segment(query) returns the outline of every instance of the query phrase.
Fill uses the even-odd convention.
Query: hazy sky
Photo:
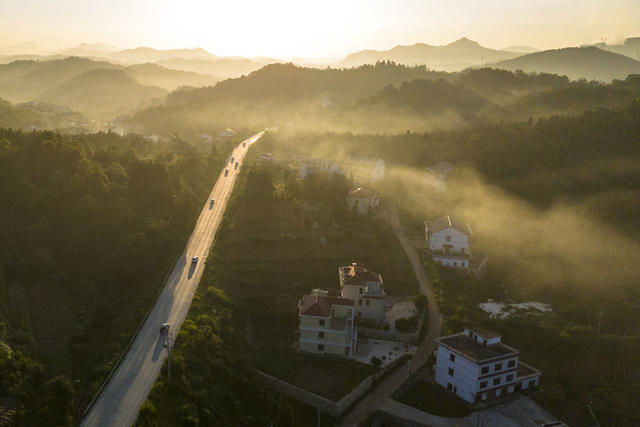
[[[605,36],[609,43],[622,41],[625,37],[640,36],[640,0],[325,0],[321,1],[287,0],[244,1],[240,0],[0,0],[0,47],[31,40],[50,48],[66,47],[83,42],[101,42],[125,48],[143,45],[160,48],[203,47],[215,54],[252,56],[309,57],[341,56],[352,51],[369,48],[386,49],[398,44],[426,43],[445,44],[464,36],[489,47],[500,48],[512,45],[528,45],[540,48],[562,47],[597,42]]]

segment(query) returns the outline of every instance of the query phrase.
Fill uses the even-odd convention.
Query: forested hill
[[[567,48],[538,52],[499,62],[492,66],[498,68],[512,70],[522,70],[526,72],[544,72],[565,75],[573,79],[585,78],[589,80],[593,79],[608,82],[614,79],[624,79],[630,74],[640,74],[640,62],[626,56],[593,47],[585,47],[583,48]]]
[[[73,425],[72,416],[83,409],[128,341],[168,270],[180,253],[227,152],[228,146],[193,146],[181,140],[155,144],[137,136],[122,137],[112,134],[66,136],[50,132],[23,132],[0,129],[0,307],[0,409],[6,401],[14,408],[16,425]]]
[[[631,77],[608,85],[596,82],[570,81],[567,77],[550,74],[530,74],[490,69],[465,70],[459,73],[433,72],[422,66],[410,67],[387,62],[350,69],[318,69],[299,67],[289,64],[272,64],[241,78],[225,80],[212,87],[176,91],[168,95],[166,103],[139,111],[125,121],[125,126],[136,132],[163,134],[195,132],[203,132],[214,123],[221,127],[262,127],[281,126],[293,129],[365,133],[400,133],[408,130],[420,132],[438,129],[445,130],[483,121],[525,121],[559,114],[570,115],[605,107],[623,107],[640,94]]]

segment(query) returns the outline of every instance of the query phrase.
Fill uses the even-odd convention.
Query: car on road
[[[193,256],[192,259],[192,264],[194,264],[198,262],[198,256]]]
[[[226,168],[224,174],[225,177],[227,177],[229,172],[229,170],[230,169]]]
[[[235,169],[238,169],[239,164],[237,161],[235,164]]]
[[[232,155],[231,159],[231,163],[233,164],[235,160],[235,159]]]
[[[210,201],[210,207],[213,207],[215,202],[215,200],[213,197]]]
[[[246,147],[246,142],[243,142],[243,147]]]
[[[168,322],[166,322],[161,325],[160,332],[162,334],[168,334],[168,333],[170,329],[170,323]]]

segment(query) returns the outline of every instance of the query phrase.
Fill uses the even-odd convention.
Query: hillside
[[[156,63],[170,69],[190,71],[205,74],[209,74],[223,78],[233,78],[248,74],[259,69],[268,64],[282,62],[274,59],[268,59],[254,60],[243,58],[202,59],[196,58],[189,59],[183,58],[172,58],[170,59],[156,61]]]
[[[71,110],[65,107],[43,103],[26,103],[14,105],[0,98],[0,128],[27,129],[31,130],[36,129],[63,129],[67,131],[87,131],[92,130],[87,121],[80,113]]]
[[[158,87],[142,85],[124,70],[110,69],[94,69],[74,77],[54,87],[38,97],[38,100],[68,106],[73,109],[95,114],[116,113],[121,113],[141,104],[166,95],[166,90]]]
[[[584,47],[582,48],[568,48],[538,52],[499,62],[492,64],[493,67],[515,71],[520,70],[527,72],[541,72],[565,75],[572,79],[584,78],[589,80],[593,79],[608,82],[614,79],[625,79],[628,75],[640,73],[640,62],[625,56],[593,47]]]
[[[341,65],[348,67],[353,67],[365,64],[372,64],[378,61],[390,60],[400,64],[413,65],[425,65],[432,69],[452,71],[466,68],[472,66],[517,57],[519,53],[497,50],[483,47],[476,42],[466,38],[462,38],[449,44],[441,46],[434,46],[421,43],[408,46],[398,46],[386,51],[367,50],[351,54],[344,58]]]
[[[183,86],[201,87],[214,85],[219,79],[210,75],[187,71],[169,69],[157,64],[147,63],[143,64],[138,64],[127,67],[127,73],[131,75],[135,80],[142,84],[152,86],[157,86],[171,91]]]
[[[148,47],[139,47],[132,49],[127,49],[107,54],[106,57],[110,59],[115,59],[120,61],[136,63],[153,62],[161,60],[166,60],[174,58],[197,59],[217,59],[218,57],[201,48],[189,49],[181,49],[161,50]]]
[[[97,62],[85,58],[72,57],[64,59],[49,61],[17,61],[0,66],[0,97],[4,98],[13,102],[23,102],[32,100],[64,81],[90,70],[99,68],[106,69],[113,69],[121,67],[108,62]]]

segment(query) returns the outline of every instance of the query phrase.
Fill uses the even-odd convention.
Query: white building
[[[459,223],[447,215],[430,221],[425,221],[425,230],[426,238],[433,260],[447,266],[463,268],[468,268],[471,257],[470,241],[472,234],[471,227],[465,223]]]
[[[372,209],[376,208],[379,204],[380,199],[376,194],[369,190],[359,187],[347,193],[346,200],[349,209],[351,210],[355,209],[357,213],[362,215],[368,213]]]
[[[374,182],[383,180],[385,175],[385,163],[383,159],[379,158],[375,159],[355,157],[352,157],[344,162],[343,167],[346,173],[352,176],[357,183]]]
[[[428,168],[425,173],[424,182],[439,191],[445,191],[446,187],[446,183],[447,175],[454,169],[453,165],[444,161],[442,161]]]
[[[369,320],[374,320],[378,322],[384,322],[385,318],[385,307],[386,297],[382,277],[379,273],[372,272],[354,263],[350,264],[352,265],[339,267],[339,274],[341,293],[343,297],[354,301],[354,305],[357,317]]]
[[[519,352],[501,342],[501,336],[497,333],[468,328],[462,333],[437,338],[436,382],[465,401],[472,403],[489,399],[514,392],[535,388],[539,383],[541,372],[519,361]]]
[[[357,329],[355,325],[354,301],[343,297],[329,296],[327,291],[316,289],[309,295],[305,295],[299,303],[299,329],[300,335],[299,342],[301,351],[324,354],[332,354],[351,357],[355,354],[357,342]]]

